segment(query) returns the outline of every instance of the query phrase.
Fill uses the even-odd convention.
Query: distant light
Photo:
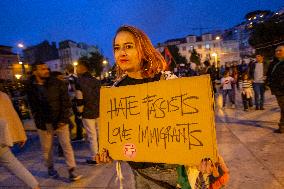
[[[250,22],[251,26],[253,23],[254,22]]]
[[[263,17],[265,15],[260,15],[260,17]]]
[[[280,13],[277,12],[274,14],[278,15]]]
[[[113,72],[109,71],[109,75],[110,74]]]
[[[217,52],[216,54],[215,52],[211,54],[214,58],[215,57],[217,56]]]
[[[19,64],[22,65],[24,63],[21,61],[19,61]]]
[[[22,43],[18,43],[17,47],[18,46],[20,48],[24,48],[24,44]]]
[[[107,60],[103,60],[102,64],[103,63],[105,65],[109,62]]]
[[[251,19],[252,18],[247,19],[250,21]]]
[[[256,15],[255,17],[252,19],[256,19]]]
[[[78,62],[76,61],[72,63],[74,64],[72,65],[77,66],[78,64]]]
[[[217,35],[215,39],[218,40],[221,38],[218,36]]]
[[[15,74],[16,79],[20,79],[22,75],[20,74]]]

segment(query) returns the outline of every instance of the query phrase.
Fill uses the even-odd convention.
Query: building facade
[[[62,71],[60,59],[53,59],[55,60],[51,60],[44,62],[47,64],[51,71]]]
[[[13,53],[12,51],[12,47],[8,46],[0,45],[0,79],[5,80],[14,80],[15,78],[15,74],[17,74],[21,75],[22,73],[21,65],[17,62],[19,62],[17,54]]]
[[[90,45],[83,43],[78,43],[71,40],[67,40],[59,42],[59,57],[62,68],[64,69],[65,66],[69,64],[74,64],[74,62],[78,61],[79,58],[83,56],[90,56],[90,53],[99,51],[97,50],[99,49],[95,46]]]
[[[24,60],[30,64],[32,64],[36,61],[40,61],[45,62],[56,59],[58,59],[58,50],[55,42],[52,42],[51,44],[47,41],[46,40],[41,43],[37,45],[28,47],[27,48],[23,50],[24,58]]]
[[[234,40],[226,40],[226,41],[222,39],[221,35],[214,35],[210,33],[206,33],[201,36],[189,35],[184,38],[174,39],[169,40],[161,44],[159,44],[158,49],[162,53],[164,46],[175,45],[179,48],[179,53],[183,56],[190,62],[190,57],[194,48],[199,55],[202,63],[208,59],[211,63],[216,62],[220,62],[221,66],[227,63],[232,63],[236,62],[239,63],[240,59],[240,52],[238,47],[239,45],[238,41]]]

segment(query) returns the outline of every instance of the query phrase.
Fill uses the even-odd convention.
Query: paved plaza
[[[277,128],[277,124],[280,114],[280,110],[277,105],[275,97],[270,95],[270,91],[266,91],[266,99],[265,110],[261,111],[251,110],[245,113],[239,100],[236,109],[227,108],[223,110],[216,110],[216,125],[218,148],[219,152],[224,158],[230,169],[230,179],[229,183],[225,188],[230,189],[284,189],[284,161],[283,157],[284,151],[284,134],[276,134],[272,131]],[[73,144],[78,165],[78,172],[84,175],[83,179],[77,182],[69,183],[68,176],[65,164],[63,158],[57,158],[56,165],[61,177],[56,180],[48,178],[46,170],[43,164],[38,138],[36,132],[30,131],[28,133],[29,141],[23,150],[16,150],[16,155],[23,163],[36,177],[39,181],[42,188],[50,189],[77,188],[92,188],[96,189],[113,188],[119,188],[119,184],[116,178],[116,174],[115,163],[90,166],[85,163],[85,159],[88,155],[88,145],[84,142],[77,142]],[[0,189],[25,189],[24,184],[0,166]],[[127,163],[122,163],[122,171],[124,178],[123,183],[124,189],[140,188],[135,181],[133,173]],[[240,99],[239,93],[236,99]],[[152,184],[153,188],[159,188]]]

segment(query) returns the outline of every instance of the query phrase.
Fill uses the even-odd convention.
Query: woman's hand
[[[109,154],[108,150],[104,148],[101,153],[102,154],[97,154],[95,158],[96,158],[96,162],[99,163],[110,163],[114,160],[109,156]]]
[[[209,174],[214,176],[215,177],[219,177],[218,167],[219,167],[223,170],[222,171],[226,173],[230,171],[229,170],[225,163],[223,159],[219,154],[218,157],[217,162],[213,163],[211,159],[210,158],[206,158],[202,159],[202,160],[198,168],[201,173],[204,174]]]

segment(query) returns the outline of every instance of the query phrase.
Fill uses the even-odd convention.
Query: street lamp
[[[215,67],[217,67],[217,53],[213,52],[211,55],[214,57]]]
[[[15,74],[16,79],[20,80],[18,79],[20,79],[22,75],[20,74]]]
[[[77,66],[78,64],[78,62],[76,61],[72,63],[74,64],[72,65]]]
[[[79,62],[75,61],[73,62],[74,72],[76,75],[77,73],[77,67],[78,63]]]
[[[107,60],[103,60],[102,64],[103,63],[105,65],[109,64],[108,63],[108,61]]]
[[[18,48],[24,49],[22,48],[24,48],[24,44],[23,43],[19,43],[17,44]]]
[[[216,36],[215,40],[216,38],[216,40],[220,40],[220,36]]]
[[[20,52],[18,52],[18,62],[22,67],[22,74],[19,78],[23,75],[23,78],[26,78],[25,67],[24,63],[23,62],[22,60],[21,62]],[[17,46],[19,48],[22,50],[26,47],[25,46],[23,43],[18,43]],[[17,76],[16,78],[18,79]],[[17,75],[19,75],[18,73]]]

